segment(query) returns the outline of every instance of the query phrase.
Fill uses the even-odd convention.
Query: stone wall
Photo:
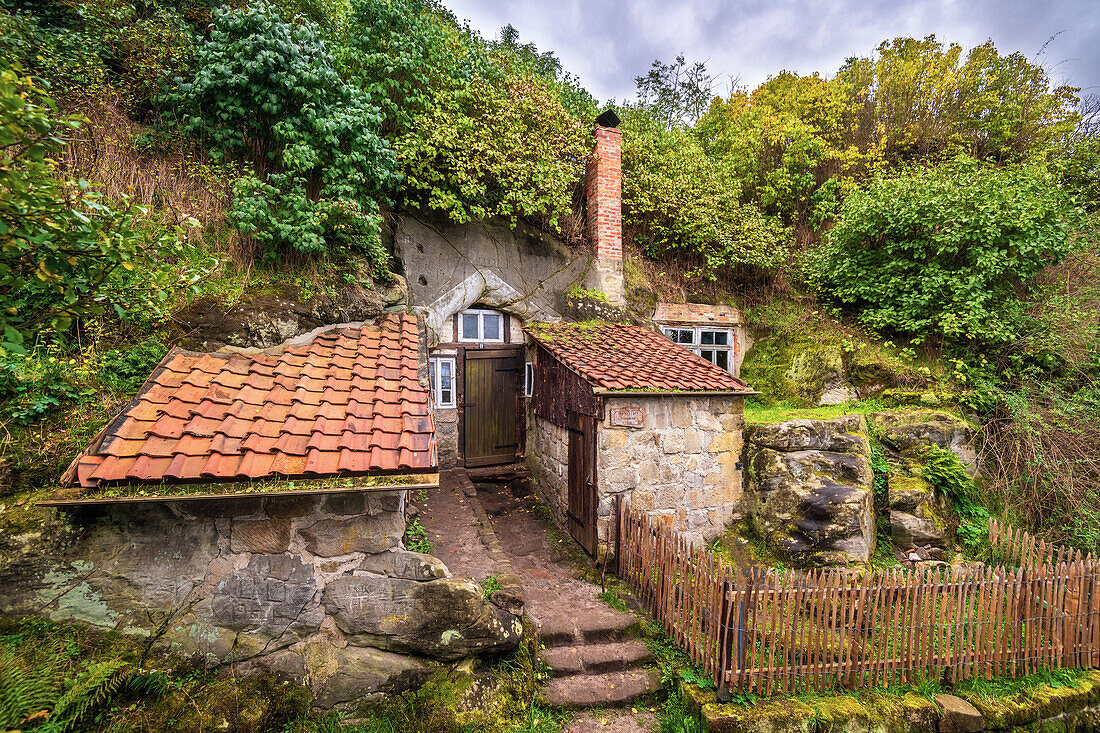
[[[376,691],[418,683],[439,664],[515,647],[523,633],[518,617],[484,600],[482,588],[472,580],[453,578],[437,558],[404,550],[406,491],[376,492],[119,505],[79,519],[75,539],[60,552],[50,555],[29,549],[21,559],[6,567],[0,579],[0,611],[11,614],[42,614],[57,620],[77,620],[126,633],[157,651],[202,656],[211,666],[230,665],[242,673],[265,668],[309,683],[322,706],[329,707]]]
[[[1100,671],[1092,670],[1073,683],[1060,687],[1026,686],[1019,692],[977,692],[957,691],[952,695],[938,694],[931,700],[915,693],[893,694],[884,690],[862,689],[858,694],[819,696],[810,703],[793,697],[762,699],[751,705],[718,703],[715,693],[682,681],[681,690],[688,707],[709,733],[867,733],[871,731],[906,731],[910,733],[976,733],[983,730],[1012,732],[1083,733],[1100,730]]]
[[[533,411],[529,411],[528,423],[526,463],[532,474],[535,486],[541,498],[549,507],[556,522],[561,526],[566,526],[566,515],[568,496],[568,431],[537,415]]]
[[[736,466],[741,460],[743,412],[743,399],[731,396],[673,396],[651,397],[606,397],[605,418],[597,423],[597,541],[607,543],[615,495],[630,499],[634,508],[672,517],[676,529],[690,536],[709,539],[721,532],[733,517],[742,493],[742,471]],[[559,523],[565,525],[568,496],[568,430],[532,414],[528,423],[528,463],[542,497]],[[611,424],[622,407],[642,418],[637,428]]]
[[[743,398],[728,395],[698,396],[665,395],[650,397],[606,397],[604,419],[599,423],[597,443],[597,477],[599,501],[598,538],[606,542],[614,495],[630,498],[633,507],[653,514],[673,517],[674,528],[690,537],[709,539],[722,532],[733,517],[742,493],[742,472],[738,465],[742,458]],[[620,411],[629,412],[637,426],[615,425]]]

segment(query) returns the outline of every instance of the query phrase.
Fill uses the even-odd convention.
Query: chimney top
[[[620,125],[621,121],[613,109],[609,108],[596,118],[596,123],[602,127],[616,128]]]

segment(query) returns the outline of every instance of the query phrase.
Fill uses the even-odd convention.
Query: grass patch
[[[856,414],[866,414],[900,408],[890,408],[880,401],[873,399],[849,402],[836,405],[813,407],[800,406],[797,402],[789,400],[768,404],[750,397],[745,404],[745,423],[773,423],[796,419],[831,420],[845,415]]]
[[[612,590],[606,590],[597,594],[597,598],[613,609],[622,612],[627,612],[629,609],[626,603],[616,591]]]

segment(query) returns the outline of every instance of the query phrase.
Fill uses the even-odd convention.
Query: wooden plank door
[[[567,519],[570,534],[590,554],[595,554],[597,542],[596,515],[595,438],[595,420],[591,417],[570,413],[568,433],[568,496]]]
[[[462,394],[463,410],[463,455],[466,467],[499,465],[516,462],[520,444],[519,411],[523,365],[522,349],[466,349],[464,356],[464,374]]]

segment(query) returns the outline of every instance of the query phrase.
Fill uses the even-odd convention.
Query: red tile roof
[[[133,401],[70,468],[71,483],[86,487],[119,482],[218,482],[281,477],[312,478],[335,475],[431,470],[435,465],[434,425],[429,408],[429,392],[418,380],[419,330],[415,316],[393,313],[367,326],[327,331],[304,346],[288,348],[275,355],[204,354],[175,349],[163,359]]]
[[[655,322],[665,324],[681,324],[734,326],[743,324],[744,320],[740,311],[729,306],[719,305],[709,305],[689,303],[657,303],[653,318]]]
[[[647,329],[638,326],[604,323],[555,324],[536,324],[524,330],[556,358],[595,387],[610,390],[667,392],[672,391],[712,391],[754,393],[744,382],[686,349]]]

